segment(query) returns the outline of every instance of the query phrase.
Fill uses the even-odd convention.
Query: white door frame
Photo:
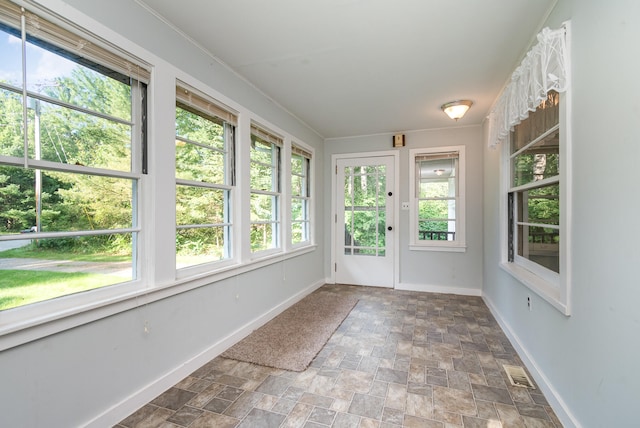
[[[395,289],[399,283],[399,255],[400,251],[399,244],[400,229],[399,212],[400,201],[399,188],[399,167],[400,153],[396,150],[388,151],[364,152],[355,153],[337,154],[331,155],[331,167],[330,171],[331,179],[331,216],[330,220],[331,226],[331,254],[330,277],[330,282],[335,284],[336,248],[336,227],[337,207],[336,203],[337,193],[337,163],[338,159],[366,158],[370,157],[393,156],[394,168],[394,183],[393,190],[394,194],[393,203],[394,223],[393,227],[395,233],[392,234],[392,240],[394,247],[394,269],[393,288]]]

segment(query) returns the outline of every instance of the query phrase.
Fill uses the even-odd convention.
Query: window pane
[[[291,220],[298,221],[307,220],[308,214],[307,205],[308,207],[308,201],[304,199],[297,199],[293,198],[291,202]]]
[[[553,271],[559,273],[559,252],[560,232],[558,229],[518,225],[518,255],[528,259]]]
[[[21,39],[5,31],[0,29],[0,52],[2,52],[2,61],[0,61],[0,81],[8,83],[19,88],[22,88],[22,62]]]
[[[224,126],[222,120],[214,117],[204,117],[200,114],[196,114],[183,108],[178,107],[176,110],[176,134],[181,137],[190,140],[220,151],[225,151]]]
[[[534,112],[529,112],[529,116],[514,128],[511,137],[511,153],[516,152],[543,134],[548,130],[559,124],[559,94],[552,90],[548,95],[547,100],[541,103]]]
[[[555,184],[517,193],[519,206],[518,205],[519,221],[531,223],[541,223],[555,225],[559,225],[560,210],[559,203],[559,184]]]
[[[51,97],[70,104],[119,118],[127,121],[131,120],[131,89],[129,85],[106,76],[94,70],[81,65],[27,41],[27,88],[31,91]]]
[[[419,184],[419,198],[446,198],[455,196],[455,178],[449,179],[437,179],[439,180],[422,179]]]
[[[559,132],[555,132],[517,156],[512,160],[513,172],[513,185],[517,186],[559,175]]]
[[[418,235],[418,239],[427,241],[436,240],[452,241],[455,240],[455,221],[437,220],[419,220],[418,224],[419,228]]]
[[[45,102],[28,98],[28,108],[35,110],[35,116],[29,125],[31,129],[39,123],[40,132],[32,138],[29,138],[31,147],[35,147],[35,153],[29,155],[35,157],[39,146],[41,159],[55,162],[122,171],[131,171],[131,126],[122,124]]]
[[[306,196],[305,185],[305,181],[304,177],[301,177],[296,175],[292,175],[291,178],[291,192],[292,196]]]
[[[0,205],[4,207],[0,213],[1,229],[5,232],[16,233],[24,229],[28,229],[40,223],[40,231],[49,232],[127,228],[132,227],[132,190],[135,185],[135,180],[46,171],[41,171],[41,184],[36,187],[36,170],[13,167],[0,166]],[[41,203],[40,216],[38,220],[36,213],[36,203]]]
[[[278,200],[277,196],[257,194],[251,194],[250,198],[251,216],[251,221],[275,221],[277,217],[276,209]]]
[[[250,160],[264,163],[270,165],[275,165],[275,154],[277,150],[277,146],[271,143],[263,141],[253,135],[252,136],[252,141],[250,155]]]
[[[230,226],[218,226],[216,227],[178,229],[176,239],[176,264],[177,268],[181,268],[225,259],[229,257],[229,253],[226,249],[227,239],[229,235]]]
[[[222,223],[226,223],[226,211],[228,195],[228,190],[213,189],[180,185],[176,187],[176,221],[178,225],[218,224]]]
[[[455,200],[419,200],[419,212],[418,219],[455,219]]]
[[[304,159],[301,155],[292,154],[291,159],[291,173],[293,174],[300,175],[304,175],[305,171],[303,169]]]
[[[267,223],[263,224],[252,224],[250,229],[251,247],[252,252],[276,248],[277,244],[275,237],[276,225],[273,223]]]
[[[130,281],[135,278],[132,266],[132,233],[72,237],[49,239],[26,239],[20,242],[25,246],[16,249],[0,252],[0,310],[8,309],[119,283]]]
[[[309,240],[309,222],[305,221],[298,222],[294,221],[291,226],[292,228],[292,243],[294,244],[307,241]]]
[[[225,184],[225,155],[221,152],[176,140],[176,178],[203,182]]]
[[[252,162],[250,175],[251,183],[251,189],[277,192],[278,190],[277,179],[275,170],[272,166],[254,162]]]
[[[8,90],[0,89],[0,156],[8,156],[23,157],[24,151],[23,127],[22,124],[23,119],[21,95]]]

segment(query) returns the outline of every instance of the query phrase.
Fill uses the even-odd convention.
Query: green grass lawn
[[[20,270],[0,270],[0,310],[8,309],[92,289],[123,282],[123,277],[110,275],[79,273],[67,273],[46,271]]]

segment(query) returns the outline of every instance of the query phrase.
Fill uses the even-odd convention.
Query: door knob
[[[388,231],[392,231],[393,229],[393,227],[392,226],[388,226],[387,229]]]

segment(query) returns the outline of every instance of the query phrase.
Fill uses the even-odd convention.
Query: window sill
[[[423,245],[411,244],[408,248],[412,251],[427,251],[450,252],[457,252],[462,253],[466,252],[466,245],[463,243],[459,244],[435,245]]]
[[[318,245],[313,244],[307,246],[242,264],[236,264],[215,270],[185,278],[178,279],[164,284],[158,284],[151,288],[145,288],[131,289],[131,283],[106,287],[95,292],[107,292],[108,297],[93,299],[87,299],[84,304],[67,305],[56,310],[50,311],[45,311],[45,306],[52,301],[33,303],[42,307],[39,315],[12,319],[8,317],[14,309],[0,312],[0,352],[60,332],[157,301],[257,269],[315,251]],[[26,310],[31,314],[34,308],[31,304],[26,306],[15,308],[16,312]],[[117,287],[124,291],[120,294],[114,293]],[[55,300],[57,304],[62,302],[63,297]]]
[[[502,269],[539,296],[564,315],[570,317],[570,312],[566,303],[562,302],[560,289],[558,285],[542,278],[534,273],[515,263],[501,262],[500,266]]]

